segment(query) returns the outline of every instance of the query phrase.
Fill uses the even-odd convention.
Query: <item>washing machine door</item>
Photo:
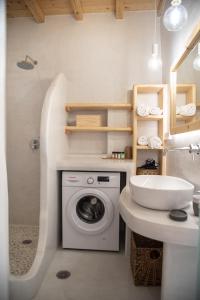
[[[108,228],[111,224],[113,220],[114,212],[114,207],[112,202],[106,194],[98,190],[94,189],[82,189],[74,194],[69,201],[66,207],[65,215],[68,219],[74,228],[79,231],[86,234],[96,234],[102,232]]]

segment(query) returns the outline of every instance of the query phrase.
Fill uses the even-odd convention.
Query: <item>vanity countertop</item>
[[[168,211],[161,211],[145,208],[139,205],[131,199],[130,191],[129,186],[126,186],[122,192],[120,198],[120,213],[125,222],[129,228],[139,234],[158,240],[168,243],[175,244],[190,246],[195,246],[198,244],[199,232],[199,218],[194,216],[192,205],[185,209],[184,210],[188,213],[188,217],[187,221],[181,222],[173,221],[168,217],[169,213]]]
[[[115,171],[122,172],[126,172],[128,175],[128,177],[134,174],[135,172],[135,164],[133,160],[107,159],[101,157],[103,156],[85,155],[69,155],[64,158],[57,160],[57,170],[86,171],[107,171],[111,172]]]

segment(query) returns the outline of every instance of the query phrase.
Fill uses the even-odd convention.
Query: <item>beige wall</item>
[[[8,222],[8,192],[7,179],[6,156],[6,96],[5,92],[6,74],[6,25],[6,12],[5,1],[0,1],[0,64],[0,200],[1,198],[0,221],[1,234],[0,245],[1,252],[0,259],[0,300],[9,300],[9,245]]]
[[[128,90],[132,89],[133,83],[157,83],[161,81],[161,72],[153,73],[147,68],[147,61],[151,53],[151,47],[153,35],[154,17],[153,12],[126,13],[124,20],[116,20],[112,14],[89,14],[84,16],[84,20],[80,22],[75,21],[72,16],[61,16],[47,17],[44,24],[37,24],[30,18],[8,19],[8,71],[7,84],[8,106],[8,166],[9,182],[10,212],[11,222],[33,224],[38,222],[39,208],[39,153],[33,153],[29,147],[29,142],[32,137],[39,135],[40,115],[45,92],[50,82],[58,72],[62,72],[66,75],[68,82],[68,101],[127,101]],[[38,65],[33,71],[24,71],[16,67],[16,62],[24,58],[27,53],[38,61]],[[79,150],[81,145],[84,141],[80,135],[72,144]],[[98,152],[97,147],[101,147],[97,143],[93,143],[93,152]],[[102,140],[100,135],[98,139]]]
[[[190,35],[194,26],[200,21],[200,1],[196,0],[188,0],[182,2],[188,10],[189,16],[188,22],[185,28],[179,32],[174,33],[166,31],[162,25],[161,30],[161,38],[163,59],[164,63],[163,74],[163,82],[169,82],[169,71],[170,67],[173,63],[179,57],[182,52],[184,48],[185,43]],[[188,152],[172,152],[168,154],[167,167],[168,165],[168,174],[182,177],[192,182],[200,188],[200,158],[196,156],[193,162],[192,157]],[[173,138],[173,146],[186,146],[191,143],[195,143],[200,142],[200,131],[194,131],[194,132],[182,134],[174,135]]]

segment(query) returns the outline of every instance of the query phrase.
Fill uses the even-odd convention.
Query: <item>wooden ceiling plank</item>
[[[34,19],[37,23],[43,23],[45,21],[45,17],[44,13],[39,4],[37,0],[24,0],[24,2],[31,13]]]
[[[157,0],[157,16],[160,17],[161,16],[164,9],[166,0]]]
[[[117,20],[118,19],[123,19],[124,9],[124,1],[122,0],[116,0],[116,7],[115,12]]]
[[[40,7],[40,13],[42,9],[43,15],[74,14],[74,17],[78,20],[82,20],[84,12],[85,13],[111,12],[115,12],[116,18],[122,19],[123,17],[124,11],[140,11],[151,10],[155,9],[155,1],[157,6],[158,15],[164,11],[163,6],[166,2],[166,0],[35,0],[7,0],[7,13],[9,17],[14,17],[34,15],[33,14],[31,7],[36,5]],[[41,19],[43,20],[44,16]]]
[[[78,20],[82,20],[83,18],[83,10],[82,5],[80,0],[70,0],[71,5],[73,10],[75,19]]]

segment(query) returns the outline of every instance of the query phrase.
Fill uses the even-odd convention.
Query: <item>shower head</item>
[[[37,66],[37,61],[32,59],[30,56],[26,56],[25,58],[26,59],[19,62],[17,62],[17,66],[20,68],[24,69],[25,70],[29,70],[33,69],[36,64]]]

